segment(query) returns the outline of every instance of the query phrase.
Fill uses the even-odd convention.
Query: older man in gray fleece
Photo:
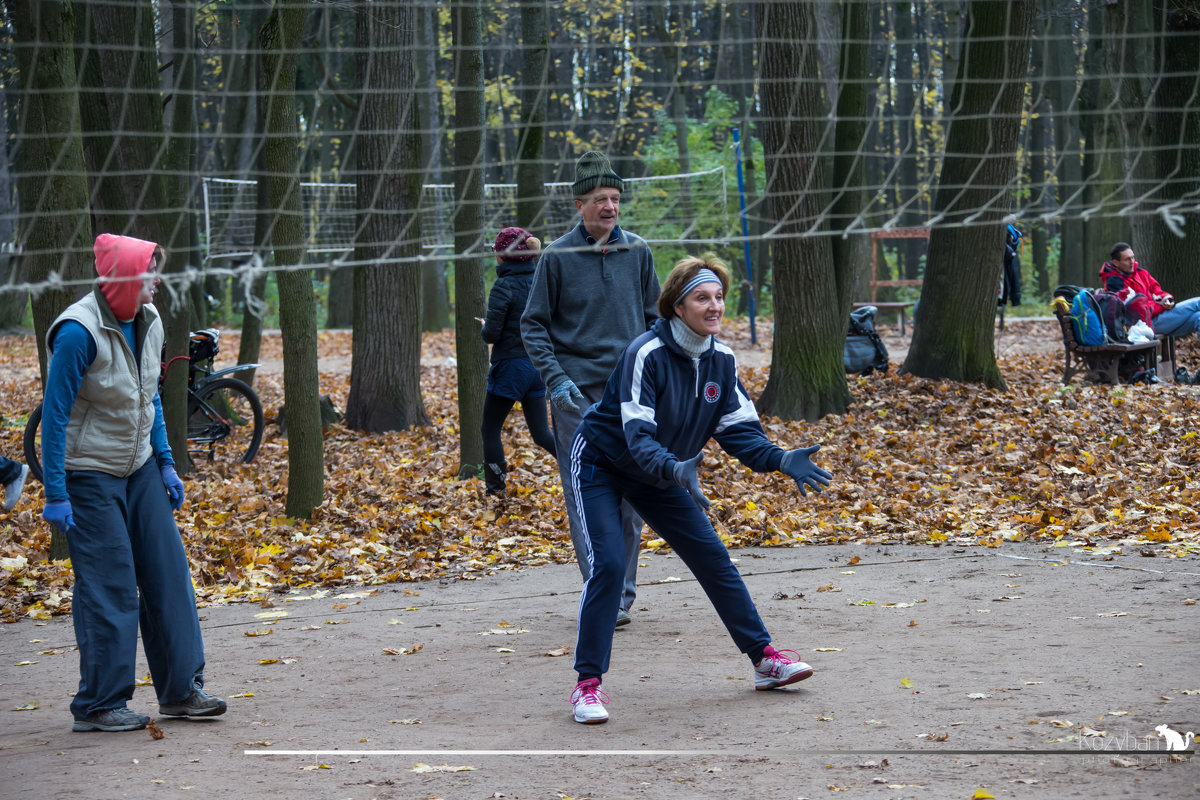
[[[644,240],[617,225],[623,183],[604,154],[590,150],[578,159],[573,188],[581,221],[575,228],[543,249],[520,326],[525,348],[549,390],[553,425],[571,536],[585,583],[591,574],[591,549],[583,531],[570,470],[572,440],[586,408],[600,400],[605,385],[623,350],[632,339],[648,330],[658,316],[656,306],[660,286],[649,247]],[[626,503],[621,505],[627,555],[626,580],[616,625],[629,623],[629,610],[634,600],[642,521]]]

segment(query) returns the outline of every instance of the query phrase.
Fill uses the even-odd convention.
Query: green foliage
[[[712,251],[726,262],[734,273],[735,285],[744,277],[743,248],[739,240],[741,233],[737,178],[737,156],[731,131],[736,125],[737,103],[714,86],[705,95],[705,110],[702,120],[687,120],[688,130],[687,140],[691,172],[702,172],[723,166],[727,207],[717,208],[698,202],[695,210],[696,232],[689,238],[727,240],[719,244],[702,242],[674,245],[656,245],[654,249],[656,268],[661,278],[665,278],[677,261],[686,256]],[[680,172],[675,121],[660,107],[654,114],[656,126],[642,154],[648,175],[665,175]],[[664,194],[656,196],[639,195],[636,199],[639,228],[636,232],[643,236],[654,236],[658,234],[653,222],[648,226],[642,219],[663,219],[662,239],[679,235],[679,220],[668,216],[667,210],[678,212],[681,201],[679,193]],[[764,188],[763,150],[760,139],[752,137],[754,159],[758,167],[755,171],[756,189],[761,193]],[[703,186],[696,185],[696,197],[703,198]],[[769,307],[757,309],[761,313],[769,313]],[[751,153],[744,153],[742,158],[749,159]]]

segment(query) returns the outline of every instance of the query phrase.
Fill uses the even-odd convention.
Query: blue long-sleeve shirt
[[[41,427],[42,435],[42,459],[46,501],[68,500],[65,479],[65,431],[84,376],[97,356],[96,344],[84,326],[72,320],[67,320],[60,325],[55,335],[52,347],[53,353],[48,369]],[[156,392],[153,400],[155,420],[151,433],[151,446],[159,467],[174,463],[167,437],[160,398]],[[134,335],[134,322],[120,322],[125,338],[136,357],[140,357]]]

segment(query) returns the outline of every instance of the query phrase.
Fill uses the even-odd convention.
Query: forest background
[[[515,221],[551,240],[570,225],[569,195],[557,194],[581,151],[603,149],[624,177],[650,180],[622,206],[622,222],[650,238],[662,271],[683,253],[715,248],[742,278],[730,310],[770,317],[771,363],[755,393],[765,416],[812,423],[846,413],[857,397],[842,368],[842,343],[851,302],[869,297],[871,280],[924,280],[924,287],[883,288],[880,299],[921,300],[901,373],[983,392],[1010,388],[996,356],[994,320],[1006,224],[1023,229],[1026,302],[1043,303],[1055,283],[1091,284],[1113,241],[1131,241],[1143,262],[1178,297],[1200,294],[1194,243],[1200,230],[1200,9],[1194,0],[1117,0],[717,2],[435,2],[51,2],[3,0],[4,159],[0,162],[1,324],[32,326],[43,371],[45,327],[92,281],[91,241],[104,230],[160,241],[170,253],[160,305],[167,328],[167,357],[186,352],[188,330],[209,325],[237,328],[240,364],[260,360],[267,323],[281,329],[282,397],[288,408],[282,517],[311,520],[339,478],[328,463],[320,416],[319,325],[353,329],[344,427],[362,436],[448,424],[430,414],[430,392],[455,397],[453,478],[474,477],[482,460],[478,430],[488,360],[473,317],[483,316],[494,231]],[[421,364],[422,334],[446,330],[453,340],[454,382],[435,386]],[[184,371],[167,372],[162,391],[174,450],[186,453]],[[206,206],[219,181],[251,181],[234,210],[241,233],[215,228]],[[928,240],[876,241],[871,235],[914,226],[930,230]],[[353,193],[348,214],[327,197],[336,184]],[[745,223],[738,215],[739,164],[745,173]],[[351,220],[340,234],[325,222]]]

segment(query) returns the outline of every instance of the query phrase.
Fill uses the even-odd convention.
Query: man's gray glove
[[[697,468],[704,455],[700,453],[691,459],[684,461],[675,461],[672,467],[672,478],[674,482],[687,490],[700,508],[707,511],[711,504],[701,491],[698,482]]]
[[[820,449],[819,444],[807,448],[803,448],[786,452],[781,460],[779,471],[793,478],[796,482],[802,494],[806,496],[808,487],[818,492],[829,485],[832,474],[816,466],[809,457]]]
[[[579,406],[576,401],[582,402],[584,397],[576,385],[570,379],[566,379],[551,391],[551,401],[555,407],[563,411],[579,411]]]

